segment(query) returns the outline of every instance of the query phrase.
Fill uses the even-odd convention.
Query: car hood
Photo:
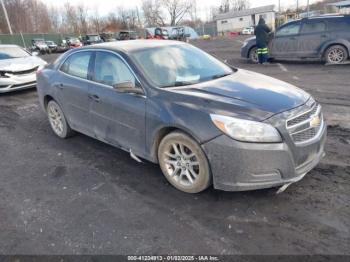
[[[231,75],[223,78],[190,86],[175,88],[177,92],[194,96],[199,96],[208,100],[213,100],[217,102],[230,103],[237,105],[237,99],[246,108],[248,108],[247,112],[250,114],[257,114],[255,117],[261,120],[265,119],[279,113],[295,108],[304,104],[310,97],[310,95],[304,91],[292,85],[282,81],[260,74],[249,71],[239,69],[238,71]]]
[[[47,63],[38,57],[32,56],[28,56],[30,57],[20,58],[16,58],[10,59],[0,60],[0,71],[13,72],[24,71],[32,69],[39,66],[43,66]]]

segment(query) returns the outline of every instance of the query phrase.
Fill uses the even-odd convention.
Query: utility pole
[[[2,6],[6,21],[7,21],[8,28],[11,35],[13,34],[10,22],[9,20],[7,11],[5,6],[3,0],[1,0],[1,2]]]
[[[299,12],[298,14],[299,6],[299,0],[297,0],[297,4],[296,13],[297,18],[299,18]]]
[[[309,0],[307,0],[307,17],[309,17],[310,9]]]
[[[278,11],[280,15],[281,13],[281,0],[279,0],[278,5]]]

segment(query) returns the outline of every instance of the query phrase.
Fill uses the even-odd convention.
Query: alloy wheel
[[[331,50],[330,51],[328,54],[328,60],[332,63],[340,63],[344,61],[345,55],[344,50],[343,50],[339,48],[335,48]]]
[[[62,135],[64,131],[64,123],[63,116],[61,111],[55,103],[50,103],[48,106],[48,115],[51,126],[53,130],[57,135],[62,136]]]
[[[181,143],[172,143],[164,153],[164,160],[167,174],[174,182],[186,187],[193,186],[196,182],[199,176],[200,172],[200,166],[198,158],[191,148]]]

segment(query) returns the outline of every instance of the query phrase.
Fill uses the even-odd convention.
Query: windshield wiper
[[[176,83],[170,85],[162,86],[162,88],[177,87],[191,85],[198,83],[196,82],[182,81],[179,81],[175,82]]]
[[[222,74],[219,74],[212,76],[212,79],[217,79],[225,77],[230,75],[233,73],[226,73]]]

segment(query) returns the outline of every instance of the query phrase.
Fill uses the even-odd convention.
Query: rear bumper
[[[294,160],[297,156],[293,156],[293,152],[286,143],[270,144],[245,143],[237,141],[223,135],[203,145],[204,151],[206,152],[211,168],[215,188],[226,191],[243,191],[252,190],[275,187],[297,182],[316,166],[324,156],[324,146],[326,139],[326,127],[325,125],[317,140],[302,149],[307,159],[304,163],[297,165]]]

